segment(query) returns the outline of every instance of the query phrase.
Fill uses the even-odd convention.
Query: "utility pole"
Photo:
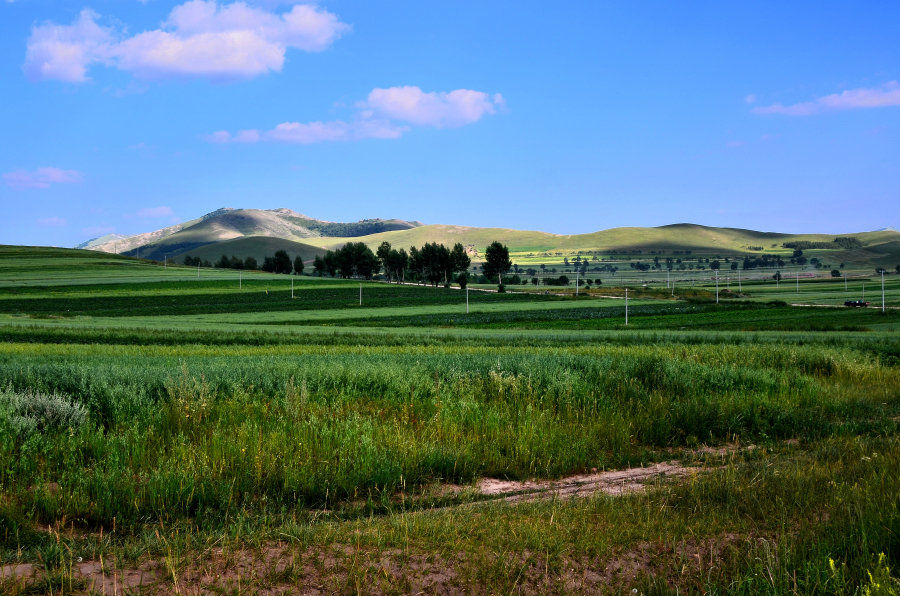
[[[291,298],[294,299],[294,280],[292,275],[291,280]]]
[[[359,292],[359,304],[361,307],[362,303],[362,283],[360,283]]]
[[[885,311],[885,301],[884,278],[884,274],[885,270],[883,267],[881,270],[881,278],[882,300],[882,313],[886,312]]]
[[[466,290],[466,314],[469,314],[469,289],[467,285]]]
[[[242,289],[242,271],[239,271],[239,289]]]
[[[665,287],[669,288],[669,270],[668,267],[666,271],[667,275],[667,286]]]
[[[719,302],[719,285],[718,270],[716,270],[716,303],[718,306]]]
[[[197,277],[199,280],[200,276],[200,263],[198,260],[197,269]]]
[[[848,288],[847,285],[847,275],[845,272],[844,276],[845,286],[845,293],[846,293]]]
[[[799,272],[797,272],[796,275],[796,290],[798,294],[799,292]]]
[[[164,258],[164,270],[167,270],[167,255],[165,255]]]
[[[626,286],[625,291],[625,326],[627,326],[628,322],[628,289]]]
[[[578,270],[576,267],[576,298],[578,297],[579,293],[579,283],[578,274]]]
[[[742,293],[741,276],[741,274],[740,269],[737,269],[738,273],[739,291],[739,293]]]

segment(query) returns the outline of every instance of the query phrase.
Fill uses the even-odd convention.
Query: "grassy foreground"
[[[127,588],[136,592],[217,592],[405,593],[424,592],[547,593],[876,593],[874,585],[895,589],[900,553],[900,347],[894,329],[897,313],[811,309],[751,303],[724,305],[647,300],[634,306],[627,329],[619,302],[522,295],[485,295],[467,319],[459,310],[459,294],[437,289],[365,285],[374,305],[352,305],[359,282],[298,280],[294,300],[283,293],[264,303],[258,284],[284,283],[284,277],[261,277],[238,289],[229,281],[155,281],[161,272],[126,262],[136,281],[118,273],[103,284],[89,259],[69,269],[72,279],[36,288],[9,275],[0,306],[0,552],[2,593],[102,592],[83,572],[88,563],[123,581],[143,569],[150,580]],[[690,475],[628,495],[512,503],[486,499],[474,487],[478,478],[550,478],[676,460]],[[17,565],[30,565],[31,575],[11,575]]]

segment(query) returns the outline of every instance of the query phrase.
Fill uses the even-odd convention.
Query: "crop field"
[[[277,275],[200,270],[160,265],[83,251],[0,247],[0,592],[12,594],[73,593],[561,593],[868,594],[896,586],[900,559],[900,309],[790,306],[794,303],[843,304],[843,281],[802,285],[809,300],[794,300],[785,286],[750,285],[717,301],[708,284],[681,295],[635,287],[627,306],[618,291],[489,292],[304,277]],[[889,308],[900,299],[896,274],[886,285]]]

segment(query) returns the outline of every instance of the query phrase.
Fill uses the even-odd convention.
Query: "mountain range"
[[[285,208],[269,210],[221,208],[190,221],[149,232],[130,236],[110,235],[92,239],[76,247],[161,261],[179,259],[186,254],[215,262],[221,255],[261,259],[281,248],[308,261],[327,250],[337,248],[349,241],[362,241],[374,250],[386,240],[396,247],[420,246],[428,241],[451,245],[460,241],[475,259],[491,241],[497,240],[507,245],[512,254],[557,256],[582,251],[609,253],[650,253],[671,254],[677,251],[705,254],[733,255],[784,249],[786,243],[813,243],[820,248],[840,237],[853,238],[853,247],[842,247],[841,261],[860,264],[879,263],[892,269],[895,261],[900,264],[900,232],[891,229],[842,235],[816,234],[789,234],[685,224],[675,224],[657,227],[623,227],[576,235],[560,235],[537,231],[432,224],[396,219],[367,219],[354,222],[332,222],[316,219]]]

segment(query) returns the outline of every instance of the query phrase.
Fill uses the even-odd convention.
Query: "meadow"
[[[95,561],[104,571],[95,576],[124,579],[145,568],[151,581],[127,589],[145,593],[290,591],[301,587],[312,593],[484,592],[495,593],[873,593],[875,583],[895,590],[900,554],[900,365],[899,310],[791,307],[782,294],[751,286],[717,304],[708,286],[680,298],[648,290],[629,302],[628,326],[620,296],[471,292],[449,289],[303,277],[284,276],[192,270],[88,253],[20,250],[15,260],[0,250],[0,538],[1,590],[12,594],[100,592],[82,566]],[[656,481],[633,493],[511,502],[478,491],[480,479],[546,480],[649,465],[675,461],[686,474]],[[814,290],[823,302],[837,289],[823,284]]]

